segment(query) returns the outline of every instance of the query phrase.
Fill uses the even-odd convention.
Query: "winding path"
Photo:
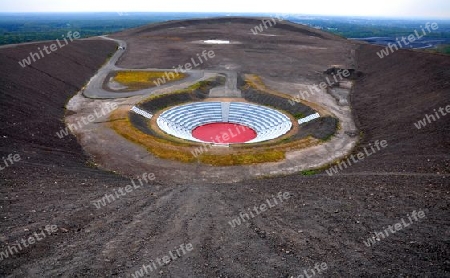
[[[103,89],[103,84],[108,75],[111,71],[124,70],[154,71],[166,72],[174,70],[168,69],[157,69],[153,68],[137,69],[119,68],[116,64],[120,58],[125,52],[127,49],[127,45],[125,41],[111,38],[104,36],[100,36],[101,38],[114,41],[118,43],[118,49],[114,55],[107,62],[91,79],[86,86],[83,92],[83,95],[89,98],[98,99],[107,99],[124,98],[142,95],[148,95],[162,89],[165,89],[182,84],[187,84],[195,82],[202,79],[205,75],[203,70],[195,70],[187,71],[189,76],[185,79],[167,83],[167,84],[147,89],[139,90],[131,92],[112,92]],[[119,47],[125,48],[122,51]]]

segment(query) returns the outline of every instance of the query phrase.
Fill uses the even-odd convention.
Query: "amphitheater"
[[[405,49],[381,59],[376,54],[381,47],[343,38],[317,29],[284,21],[256,35],[250,31],[266,18],[225,17],[221,18],[182,20],[148,25],[105,36],[78,40],[24,69],[16,63],[46,42],[9,46],[0,48],[0,81],[1,157],[20,154],[20,161],[1,171],[0,277],[137,277],[143,266],[163,258],[156,272],[148,275],[164,277],[299,277],[317,265],[327,265],[322,277],[448,277],[449,233],[450,122],[447,115],[417,130],[414,123],[442,107],[449,109],[450,57]],[[5,252],[49,225],[57,225],[57,232],[7,257]],[[393,227],[418,213],[424,217],[384,239],[378,235],[388,227]],[[167,257],[182,245],[194,248],[180,257]],[[365,151],[386,140],[387,147],[368,156]],[[197,56],[214,51],[215,57],[199,64]],[[174,69],[191,64],[193,68],[178,77]],[[341,79],[337,75],[347,70],[351,74]],[[358,161],[350,166],[342,166],[344,161]],[[153,81],[165,78],[158,87]]]
[[[97,105],[106,105],[112,101],[121,107],[110,115],[110,119],[117,119],[109,126],[122,137],[108,135],[108,140],[103,139],[106,129],[99,128],[93,123],[73,132],[82,139],[81,144],[87,152],[98,154],[98,165],[126,175],[135,175],[147,167],[159,168],[159,173],[168,180],[179,182],[189,179],[199,182],[234,182],[252,177],[292,173],[320,168],[346,156],[358,142],[357,132],[348,102],[352,81],[341,77],[342,87],[337,83],[331,88],[324,87],[308,99],[296,100],[293,96],[302,91],[294,91],[280,83],[268,87],[261,77],[251,72],[244,73],[232,63],[209,69],[193,69],[186,71],[186,77],[175,81],[169,80],[179,74],[168,67],[136,69],[120,67],[116,64],[126,52],[116,53],[79,94],[70,100],[67,107],[76,113],[65,118],[69,126],[92,113]],[[133,73],[159,75],[169,79],[160,86],[123,91],[126,87],[117,85],[113,75],[123,71]],[[234,39],[232,44],[216,44],[215,47],[230,48],[243,44]],[[134,163],[132,168],[116,165],[119,158]],[[123,40],[107,38],[128,49],[127,43]],[[127,152],[117,153],[117,145],[127,146]],[[336,96],[331,91],[337,88],[342,92]],[[344,64],[351,65],[353,60],[351,56]],[[200,165],[202,174],[197,173]],[[282,88],[277,91],[270,87]]]
[[[255,143],[270,140],[279,137],[291,130],[292,124],[289,118],[281,113],[272,109],[266,107],[243,103],[235,102],[206,102],[204,103],[194,103],[176,107],[166,111],[160,115],[157,121],[159,127],[167,133],[180,138],[192,141],[206,142],[195,138],[191,135],[193,130],[203,125],[215,123],[233,123],[252,128],[257,134],[256,138],[244,143]]]

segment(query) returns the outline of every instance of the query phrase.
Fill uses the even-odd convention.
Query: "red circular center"
[[[243,143],[251,140],[256,138],[257,134],[254,130],[246,126],[238,124],[228,123],[212,123],[210,124],[206,124],[195,128],[192,132],[193,137],[197,139],[201,140],[205,142],[218,143],[218,144],[223,143],[225,144],[230,143]]]

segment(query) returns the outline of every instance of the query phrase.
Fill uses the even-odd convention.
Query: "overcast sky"
[[[450,19],[450,0],[324,0],[300,0],[278,1],[265,0],[261,1],[255,0],[246,1],[242,0],[218,0],[214,1],[208,0],[133,0],[112,1],[96,0],[0,0],[0,12],[117,12],[231,12],[278,13],[324,15],[403,17],[440,18]]]

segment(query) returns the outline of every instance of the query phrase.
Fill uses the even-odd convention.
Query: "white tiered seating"
[[[274,139],[288,132],[292,128],[292,123],[288,117],[282,113],[274,109],[258,105],[246,103],[238,102],[225,103],[221,102],[199,102],[197,103],[192,103],[172,108],[162,113],[158,118],[157,122],[161,129],[167,133],[183,139],[200,142],[200,141],[192,136],[192,132],[196,127],[211,123],[222,122],[228,122],[243,125],[253,129],[257,133],[257,137],[246,143],[254,143]]]
[[[230,122],[238,123],[246,125],[254,129],[257,133],[257,137],[246,143],[251,143],[260,142],[276,138],[284,134],[290,130],[292,126],[292,124],[289,118],[283,114],[273,109],[246,103],[231,103]]]

